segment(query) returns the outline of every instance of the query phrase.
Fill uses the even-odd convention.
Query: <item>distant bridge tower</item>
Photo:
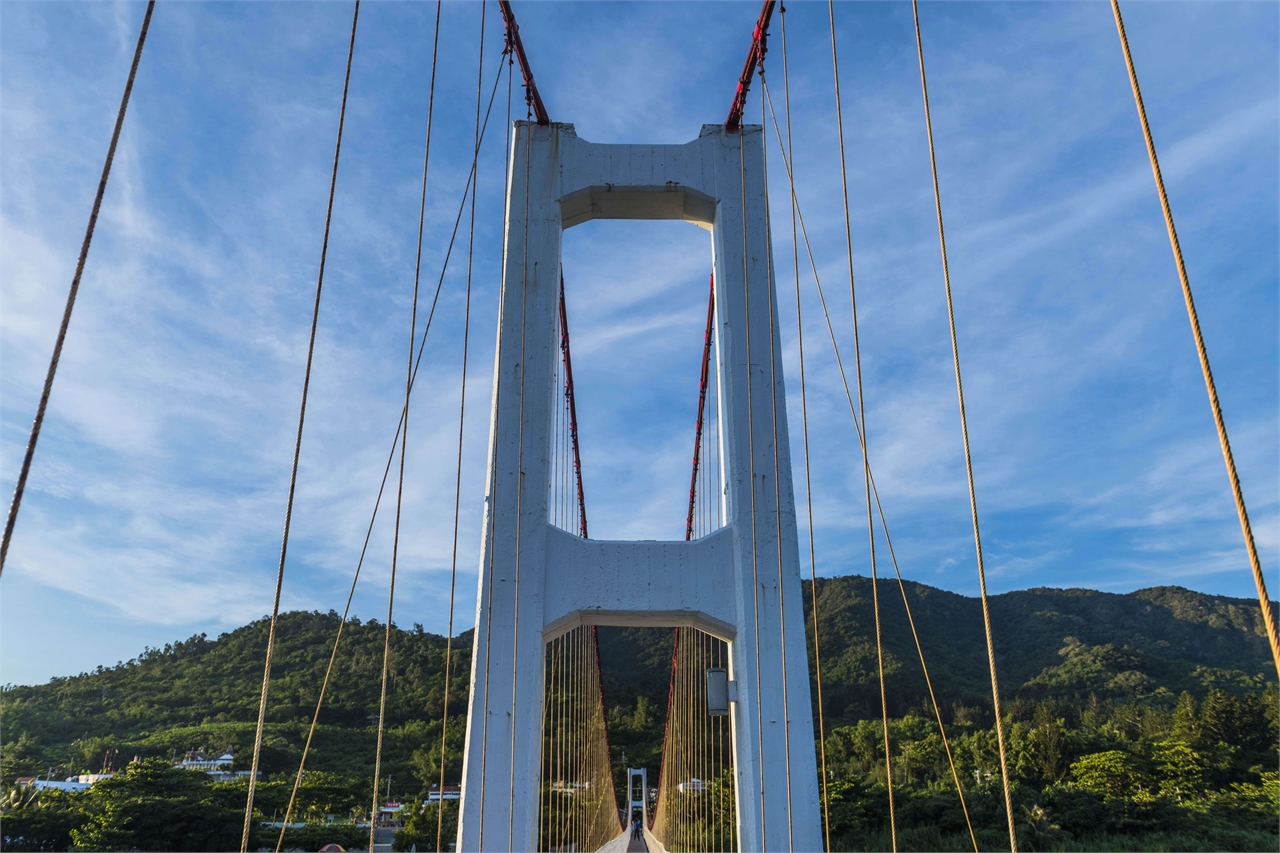
[[[459,826],[459,850],[537,850],[545,642],[582,624],[698,628],[729,643],[739,850],[818,851],[822,842],[795,515],[767,210],[761,128],[751,125],[729,134],[722,125],[705,125],[698,139],[683,145],[608,145],[579,140],[571,124],[515,123],[492,412],[490,456]],[[603,541],[578,538],[547,523],[562,231],[592,219],[683,219],[711,231],[716,295],[716,349],[726,526],[695,541]]]

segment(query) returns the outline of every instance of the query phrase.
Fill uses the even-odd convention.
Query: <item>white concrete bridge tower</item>
[[[728,642],[735,694],[730,716],[735,762],[739,850],[818,851],[822,842],[795,515],[760,127],[727,132],[723,125],[705,125],[699,138],[684,145],[614,145],[583,142],[570,124],[515,123],[490,438],[490,454],[460,818],[458,850],[537,850],[545,642],[579,625],[692,626]],[[559,285],[562,231],[592,219],[674,219],[693,223],[710,231],[716,290],[716,351],[726,514],[723,528],[692,542],[607,541],[580,539],[548,523],[548,489]]]

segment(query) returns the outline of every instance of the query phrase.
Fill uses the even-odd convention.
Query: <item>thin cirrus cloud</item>
[[[345,4],[164,5],[157,9],[0,596],[3,682],[31,682],[112,662],[198,631],[218,634],[270,610],[351,13]],[[923,4],[921,11],[979,499],[993,590],[1045,585],[1127,590],[1166,582],[1247,598],[1252,589],[1110,15],[1098,4]],[[284,592],[285,608],[341,609],[359,556],[403,401],[434,6],[367,3],[361,14]],[[869,452],[904,575],[972,595],[976,580],[910,9],[898,3],[836,5]],[[1128,5],[1129,29],[1265,566],[1275,566],[1280,541],[1277,442],[1277,8],[1263,4],[1182,3]],[[477,87],[479,4],[444,5],[419,297],[419,332],[441,283],[411,411],[397,585],[397,621],[443,632],[448,616],[468,215],[441,275],[470,167],[476,100],[496,91],[479,165],[455,627],[472,620],[500,262],[507,79],[499,78],[500,24],[490,5],[484,73]],[[682,223],[588,223],[565,234],[564,260],[592,535],[621,538],[682,537],[710,255],[707,233]],[[12,487],[143,6],[116,4],[0,5],[0,230],[3,486]],[[592,141],[682,143],[725,115],[757,10],[752,4],[540,3],[517,6],[525,43],[550,112]],[[796,188],[849,379],[854,377],[850,305],[826,4],[795,4],[787,8],[787,100],[778,24],[766,65],[773,106],[795,140]],[[868,573],[861,459],[803,243],[798,247],[818,573]],[[787,180],[766,113],[775,263],[798,506],[804,507],[795,290]],[[382,618],[390,559],[391,490],[372,534],[353,608],[361,618]],[[761,122],[759,85],[748,100],[747,121]],[[518,76],[512,88],[512,117],[524,117]]]

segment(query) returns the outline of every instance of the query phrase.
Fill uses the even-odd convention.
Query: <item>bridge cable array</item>
[[[617,805],[602,686],[598,634],[594,626],[581,625],[545,643],[538,830],[538,850],[595,850],[617,837],[621,829]],[[556,319],[559,345],[554,367],[557,398],[552,414],[550,475],[548,483],[549,521],[555,526],[587,539],[588,530],[564,278],[561,271]]]
[[[912,629],[924,677],[930,694],[941,737],[967,823],[968,815],[963,792],[948,741],[919,639],[915,633],[914,622],[903,579],[899,570],[895,552],[872,468],[870,477],[872,496],[896,575],[909,625]],[[856,436],[860,443],[863,439],[863,433],[846,374],[818,273],[812,249],[808,242],[807,231],[802,210],[796,200],[797,217],[814,277],[815,291],[822,309],[834,357],[844,390]],[[763,88],[764,97],[770,102],[770,113],[774,112],[767,83]],[[969,831],[976,849],[976,838],[970,824]],[[805,404],[802,375],[802,408]],[[784,163],[789,156],[789,152],[784,151]],[[773,123],[777,128],[777,120],[774,114]],[[814,578],[814,590],[818,586]]]
[[[816,265],[816,261],[808,237],[804,218],[795,193],[790,161],[793,155],[783,148],[779,140],[779,145],[792,189],[792,202],[796,207],[796,214],[800,227],[800,234],[805,243],[807,255],[814,278],[816,293],[822,308],[834,356],[844,389],[856,435],[860,443],[863,441],[863,434],[836,338]],[[895,570],[909,624],[915,634],[914,621],[906,594],[905,585],[898,567],[895,553],[874,477],[874,472],[870,471],[871,494],[875,501],[876,510]],[[962,789],[941,718],[940,710],[934,696],[933,703],[934,709],[939,725],[941,736],[967,822],[968,814]],[[917,634],[915,641],[923,672],[931,697],[933,697],[933,691],[930,677]],[[779,128],[767,82],[762,87],[762,94],[768,104],[775,131]],[[808,410],[805,395],[804,377],[802,372],[802,411]],[[818,667],[819,679],[819,697],[821,694],[820,671],[820,657],[815,650],[815,662]],[[976,849],[976,838],[970,825],[969,830]],[[776,137],[781,140],[782,133],[777,132]],[[813,586],[817,587],[815,577]],[[798,317],[800,305],[798,300]],[[811,560],[811,572],[813,564]]]
[[[519,674],[520,581],[522,554],[524,475],[524,416],[527,373],[524,368],[527,355],[527,315],[529,280],[528,245],[530,204],[531,156],[531,134],[526,133],[524,159],[524,199],[521,272],[521,329],[518,396],[516,507],[515,550],[513,589],[511,704],[513,712],[517,705]],[[510,732],[509,773],[507,788],[509,793],[508,812],[508,853],[513,853],[515,798],[515,729]],[[483,746],[480,823],[477,843],[479,849],[484,849],[483,841],[486,776],[484,772],[488,749]],[[529,74],[526,89],[526,121],[532,120],[534,106],[532,78]],[[487,736],[489,688],[486,679],[484,724]],[[486,665],[490,648],[486,645]]]
[[[773,265],[770,261],[766,266],[766,290],[768,307],[770,387],[774,507],[778,602],[778,616],[781,665],[783,674],[789,672],[786,640],[784,560],[783,556],[781,475],[779,441],[778,402],[780,387],[778,376],[777,308],[776,289],[773,277]],[[794,850],[794,834],[791,767],[791,722],[789,710],[790,690],[784,689],[782,694],[783,704],[783,739],[786,785],[788,850]],[[771,220],[768,215],[768,162],[767,125],[765,121],[765,102],[761,98],[761,148],[762,176],[766,209],[765,224],[767,246],[772,246]],[[761,53],[758,70],[762,85],[765,78],[764,56],[765,46],[761,39]]]
[[[671,853],[737,851],[735,774],[727,711],[709,707],[707,670],[725,670],[728,662],[728,643],[699,629],[687,626],[676,629],[658,791],[650,828],[653,836]]]
[[[252,825],[253,805],[267,705],[276,632],[295,494],[311,372],[312,368],[334,199],[359,13],[360,0],[355,1],[337,132],[313,311],[289,486],[283,534],[268,634],[263,677],[246,800],[245,816],[241,841],[241,853],[247,851]]]
[[[450,690],[451,685],[458,547],[466,401],[466,388],[471,310],[477,180],[471,183],[470,219],[467,268],[458,426],[458,445],[455,474],[455,492],[452,537],[448,621],[446,636],[446,647],[440,749],[440,764],[436,818],[436,853],[444,851],[443,833]],[[478,159],[483,133],[480,117],[480,95],[483,76],[483,24],[482,20],[481,46],[478,61],[476,130],[474,148]],[[510,127],[511,76],[509,44],[504,44],[504,51],[499,60],[497,80],[501,79],[503,59],[507,60],[508,86],[505,127]],[[504,131],[504,151],[509,152],[509,137]],[[508,160],[504,154],[504,170]]]
[[[392,555],[389,578],[387,614],[384,629],[384,647],[381,671],[380,694],[369,830],[369,851],[375,850],[382,754],[385,729],[387,684],[391,653],[391,645],[405,461],[408,437],[411,394],[414,375],[414,352],[421,266],[421,251],[423,236],[434,97],[434,90],[441,6],[438,1],[433,42],[433,55],[423,169],[411,313],[411,329],[407,356],[405,397],[400,434],[400,453],[393,533]],[[482,16],[476,94],[475,144],[478,150],[480,127],[480,111],[483,84],[484,22]],[[468,247],[466,327],[469,331],[471,270],[474,236],[475,182],[472,182],[470,233]],[[462,383],[460,398],[460,422],[465,415],[465,376],[467,336],[464,331]],[[442,783],[437,808],[438,815],[442,815],[444,804]],[[445,681],[446,698],[444,703],[447,715],[448,659],[447,653]],[[460,434],[459,441],[459,478],[462,451]],[[452,624],[453,601],[451,597],[449,619]],[[455,556],[456,552],[456,509],[455,505]],[[447,632],[447,642],[451,641],[452,630]],[[390,779],[388,779],[388,798],[390,794]]]
[[[379,510],[404,423],[406,409],[402,408],[390,451],[385,465],[381,484],[375,499],[363,544],[342,616],[340,620],[300,760],[284,822],[288,824],[294,805],[327,691],[335,665],[345,627]],[[479,151],[485,135],[500,75],[500,69],[490,94],[484,120],[481,126],[480,140],[475,147],[470,170],[462,194],[431,305],[422,335],[418,343],[411,384],[415,381],[421,364],[445,277],[448,270],[469,193],[472,189],[477,173]],[[283,832],[277,843],[277,853],[283,842]]]
[[[996,666],[979,524],[979,519],[962,382],[960,361],[946,246],[936,158],[920,29],[917,0],[912,0],[912,5],[933,187],[943,274],[958,400],[961,433],[964,454],[979,581],[981,602],[991,682],[995,723],[1001,768],[1002,782],[1011,851],[1017,852],[1017,843],[1009,780],[1008,766]]]
[[[825,724],[817,601],[816,555],[813,519],[811,472],[803,327],[799,270],[799,247],[797,237],[797,200],[794,187],[792,159],[794,155],[789,92],[789,72],[786,30],[786,4],[780,9],[780,23],[783,61],[784,107],[786,130],[786,146],[782,149],[782,135],[775,123],[775,135],[780,147],[789,185],[790,221],[796,310],[805,487],[806,519],[810,569],[813,633],[813,653],[817,701],[819,758],[824,848],[830,851],[830,827],[825,739]],[[762,101],[768,101],[766,85],[762,79]]]
[[[582,625],[546,643],[538,849],[543,851],[596,850],[619,835],[621,828],[613,778],[602,691],[597,631],[594,626]]]
[[[851,322],[853,334],[855,376],[858,410],[863,426],[860,443],[863,463],[865,498],[869,539],[869,555],[877,660],[877,667],[882,713],[882,730],[885,753],[885,763],[892,849],[897,852],[896,815],[894,805],[892,758],[884,675],[884,659],[878,591],[878,582],[868,449],[869,438],[864,399],[855,280],[853,264],[852,238],[842,106],[837,55],[837,43],[833,3],[829,0],[828,7],[830,25],[839,154],[851,306]]]

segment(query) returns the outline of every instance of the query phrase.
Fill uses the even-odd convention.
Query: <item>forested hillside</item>
[[[1274,674],[1256,603],[1165,587],[1119,595],[1080,590],[1035,589],[994,596],[991,604],[1019,829],[1026,849],[1277,849],[1277,702]],[[21,776],[97,772],[109,750],[118,750],[117,770],[136,756],[141,760],[111,789],[66,797],[11,796],[3,811],[5,849],[135,846],[143,842],[110,825],[109,791],[171,790],[164,764],[189,750],[234,751],[237,769],[248,766],[268,624],[261,620],[211,640],[203,635],[144,653],[126,663],[36,686],[6,686],[0,701],[3,726],[0,769],[6,784]],[[886,849],[889,845],[888,794],[869,578],[821,578],[817,584],[833,849]],[[976,600],[911,582],[906,588],[975,831],[984,849],[1006,844],[980,606]],[[880,582],[896,814],[900,849],[973,849],[896,582]],[[301,814],[311,818],[368,810],[384,626],[348,621],[308,767],[316,772],[302,793]],[[268,710],[258,803],[263,820],[283,810],[339,622],[337,614],[298,613],[282,615]],[[446,639],[415,629],[393,629],[383,778],[391,776],[392,796],[415,797],[438,778]],[[615,766],[659,766],[673,632],[653,629],[600,629],[603,680]],[[200,782],[203,824],[168,845],[173,849],[201,849],[238,840],[234,805],[243,785]],[[459,779],[471,644],[468,632],[454,639],[447,780]],[[813,593],[805,583],[806,619]]]

